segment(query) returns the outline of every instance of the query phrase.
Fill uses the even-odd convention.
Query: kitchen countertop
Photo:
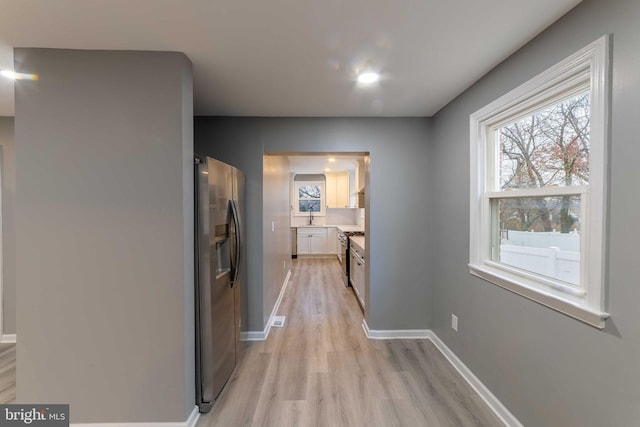
[[[362,225],[336,225],[337,228],[343,232],[347,232],[358,231],[364,232],[365,230],[364,226]]]
[[[360,248],[363,252],[364,254],[365,248],[365,236],[353,236],[349,237],[349,239],[351,243],[353,243]]]

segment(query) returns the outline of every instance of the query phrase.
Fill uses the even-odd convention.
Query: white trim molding
[[[121,423],[70,423],[70,426],[75,427],[195,427],[199,419],[200,415],[198,407],[196,405],[185,422],[155,422]]]
[[[606,311],[606,255],[607,193],[609,137],[610,37],[606,34],[582,49],[472,114],[470,120],[470,225],[469,268],[470,274],[595,327],[603,328],[609,315]],[[500,189],[499,166],[499,147],[495,135],[499,128],[578,94],[588,92],[590,97],[589,138],[589,184],[562,187],[550,185],[542,187]],[[570,196],[580,197],[580,224],[579,279],[577,283],[571,283],[523,268],[519,268],[500,261],[500,223],[495,205],[502,199]]]
[[[455,354],[433,331],[428,330],[428,337],[443,355],[453,366],[482,399],[502,422],[509,427],[523,427],[523,425],[473,373]]]
[[[2,334],[0,337],[0,343],[15,343],[17,342],[17,338],[16,334]]]
[[[200,412],[198,406],[196,405],[193,409],[190,415],[186,421],[186,427],[195,427],[200,417]]]
[[[270,326],[266,326],[264,330],[262,331],[251,331],[241,332],[241,335],[240,340],[243,341],[264,341],[269,332],[268,330]]]
[[[396,330],[370,330],[367,323],[363,318],[362,327],[364,332],[368,339],[377,340],[404,339],[429,339],[448,361],[502,422],[508,427],[524,427],[519,421],[500,401],[473,373],[455,354],[432,330],[428,329]]]
[[[266,340],[268,336],[273,323],[287,287],[290,279],[291,273],[289,269],[285,278],[278,297],[275,303],[266,325],[262,331],[251,331],[241,332],[241,341],[262,341]]]
[[[267,334],[268,336],[269,332],[265,326],[264,331],[252,331],[240,332],[240,341],[263,341],[267,339]]]
[[[371,330],[368,325],[365,319],[363,319],[362,326],[364,332],[368,339],[380,340],[395,339],[424,339],[428,338],[430,331],[426,329],[398,330]]]
[[[325,180],[301,181],[296,181],[294,173],[293,180],[293,197],[294,203],[293,216],[301,217],[312,215],[321,217],[326,216],[326,207],[327,203],[326,192],[326,177]],[[302,212],[299,210],[300,206],[299,187],[304,185],[305,186],[319,186],[320,188],[321,196],[319,200],[320,205],[320,212]],[[301,200],[318,200],[314,198],[304,198]]]

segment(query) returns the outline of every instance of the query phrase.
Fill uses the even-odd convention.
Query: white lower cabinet
[[[310,254],[327,254],[327,243],[326,230],[323,229],[324,233],[320,234],[312,234],[309,236]]]
[[[300,255],[327,254],[327,229],[323,227],[298,227],[297,234],[297,254]]]
[[[350,268],[349,277],[349,281],[354,290],[358,295],[357,282],[358,282],[357,275],[358,272],[356,266],[356,253],[353,247],[351,247],[349,252],[350,254],[350,262],[349,266]]]
[[[365,263],[362,250],[356,246],[352,246],[350,249],[350,282],[363,310],[364,310],[365,304]]]

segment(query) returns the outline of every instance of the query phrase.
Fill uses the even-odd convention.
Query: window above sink
[[[326,186],[324,181],[295,181],[294,184],[294,204],[293,202],[294,215],[299,216],[325,216],[325,210]]]

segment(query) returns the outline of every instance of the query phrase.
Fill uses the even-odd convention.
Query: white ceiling
[[[194,68],[195,113],[200,115],[279,116],[431,116],[480,77],[577,4],[580,0],[299,0],[54,0],[0,0],[0,69],[12,69],[12,47],[155,50],[182,51],[192,60]],[[377,87],[361,90],[354,83],[354,73],[363,68],[379,69],[384,77]],[[13,84],[2,77],[0,84],[0,115],[13,115]]]
[[[322,174],[326,172],[353,171],[356,169],[357,160],[365,157],[361,155],[336,155],[320,154],[318,155],[296,155],[288,156],[290,171],[299,174]],[[330,158],[334,158],[334,162],[329,161]],[[326,168],[332,169],[329,171],[325,171]]]

